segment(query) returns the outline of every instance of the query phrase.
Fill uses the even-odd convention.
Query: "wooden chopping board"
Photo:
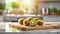
[[[43,26],[36,26],[34,27],[21,25],[18,23],[17,24],[15,23],[13,24],[9,24],[9,27],[15,28],[19,30],[26,30],[24,31],[29,30],[35,30],[46,29],[53,29],[58,28],[58,25],[54,24],[43,24]]]

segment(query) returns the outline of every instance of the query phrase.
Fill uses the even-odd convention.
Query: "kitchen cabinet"
[[[14,33],[16,32],[12,33],[0,32],[2,34],[23,34],[23,32],[22,32]],[[56,34],[54,33],[58,34],[55,32],[51,32],[51,34]],[[43,33],[45,32],[40,32]],[[28,33],[27,32],[27,34],[28,34]],[[32,34],[33,34],[33,33],[32,32]],[[37,32],[37,34],[38,34],[38,33]],[[39,32],[39,34],[40,34],[40,33]]]
[[[49,34],[49,32],[23,32],[20,34]],[[16,33],[19,34],[21,33]]]
[[[42,32],[44,33],[40,32],[39,33],[40,34],[49,34],[49,32]],[[38,33],[37,33],[37,34],[38,34]]]
[[[50,32],[50,34],[59,34],[56,32]]]
[[[60,22],[60,16],[44,16],[43,19],[45,22]]]
[[[26,33],[28,32],[22,33],[24,32],[20,33],[16,33],[19,34],[60,34],[59,32],[32,32],[34,33],[30,32]]]
[[[60,34],[60,32],[57,33]]]
[[[12,15],[3,17],[4,18],[4,22],[18,22],[18,19],[24,17],[22,18],[33,17],[37,17],[35,15],[27,15],[23,16],[25,15],[21,16],[10,16]],[[42,19],[43,21],[43,17],[42,16],[38,16],[38,18]]]

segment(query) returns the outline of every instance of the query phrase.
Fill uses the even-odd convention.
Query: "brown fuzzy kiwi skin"
[[[24,23],[25,26],[30,26],[30,21],[34,18],[31,17],[29,17],[25,19],[23,23]]]
[[[24,18],[20,18],[18,21],[19,24],[23,25]]]
[[[38,21],[38,26],[42,26],[44,24],[39,24],[40,22],[39,23]]]
[[[30,17],[26,18],[26,20],[30,21],[34,18],[33,17]]]
[[[44,22],[41,20],[37,18],[27,17],[29,18],[23,19],[25,18],[20,18],[18,21],[18,23],[25,26],[29,26],[33,27],[37,25],[40,26],[42,26]],[[34,25],[30,25],[30,21],[33,19],[37,21],[35,22],[38,23]]]
[[[29,21],[25,19],[23,22],[24,27],[25,26],[29,26]]]
[[[37,24],[38,26],[42,26],[44,22],[41,21],[43,20],[37,20]]]

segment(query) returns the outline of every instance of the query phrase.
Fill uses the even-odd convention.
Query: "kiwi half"
[[[37,25],[42,26],[44,22],[41,20],[37,20]]]

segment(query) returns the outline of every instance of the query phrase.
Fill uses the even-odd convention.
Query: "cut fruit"
[[[40,26],[42,26],[44,22],[41,20],[37,20],[37,24]]]
[[[32,26],[36,25],[36,20],[32,19],[30,22],[30,26]]]

